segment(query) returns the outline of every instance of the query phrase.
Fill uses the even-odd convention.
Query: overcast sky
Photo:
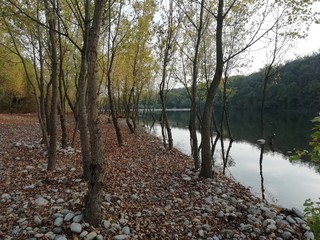
[[[283,58],[286,61],[291,61],[303,56],[310,55],[315,52],[320,54],[320,24],[313,23],[310,27],[307,38],[298,40],[294,43],[293,47],[288,50]],[[252,53],[253,59],[250,67],[248,67],[248,73],[251,73],[257,71],[261,68],[267,64],[266,57],[266,50],[260,50]],[[315,12],[320,12],[320,2],[314,3],[313,10]]]

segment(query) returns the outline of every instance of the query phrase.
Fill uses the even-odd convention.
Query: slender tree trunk
[[[90,174],[89,163],[91,159],[91,155],[89,135],[87,111],[86,103],[87,89],[87,80],[86,76],[87,72],[87,58],[88,38],[88,34],[90,21],[89,8],[89,0],[85,0],[85,15],[84,26],[85,24],[83,35],[83,44],[81,52],[81,60],[79,77],[78,82],[79,87],[78,88],[78,99],[76,108],[78,109],[79,119],[80,140],[81,144],[82,160],[83,172],[83,176],[85,180],[90,180]]]
[[[195,169],[199,169],[200,165],[198,146],[197,130],[196,126],[197,112],[197,106],[196,101],[197,97],[197,93],[196,89],[197,89],[199,61],[199,52],[202,35],[203,29],[203,24],[204,6],[205,0],[202,0],[200,8],[199,25],[197,29],[197,36],[194,56],[193,61],[192,79],[191,96],[191,101],[190,118],[189,127],[191,142],[191,149],[194,162]]]
[[[97,85],[97,51],[103,12],[106,2],[105,0],[96,0],[95,2],[93,19],[89,34],[88,47],[88,118],[88,122],[90,134],[91,155],[90,168],[90,178],[88,186],[88,191],[85,198],[85,204],[84,217],[85,221],[94,226],[99,226],[101,219],[101,214],[102,196],[104,184],[105,165],[104,164],[104,153],[99,126],[98,117],[98,109],[97,94],[98,90]]]
[[[210,126],[212,117],[213,107],[214,98],[221,81],[222,77],[224,64],[223,57],[222,38],[223,22],[224,18],[223,14],[224,0],[219,0],[218,7],[218,12],[216,20],[217,21],[216,32],[216,65],[214,77],[212,82],[209,88],[202,117],[201,142],[202,146],[202,150],[201,154],[202,158],[200,175],[199,176],[203,178],[212,178],[212,166],[210,146]]]
[[[55,169],[56,163],[56,154],[57,136],[56,119],[58,90],[57,71],[58,64],[57,63],[56,34],[54,30],[56,27],[56,23],[54,15],[54,11],[56,7],[55,1],[52,1],[52,6],[49,5],[48,0],[44,1],[47,13],[46,14],[49,26],[49,34],[51,65],[51,77],[52,88],[51,86],[52,92],[51,100],[50,119],[49,123],[50,125],[50,136],[48,154],[48,165],[46,169],[51,170]]]
[[[59,93],[59,97],[58,111],[60,119],[61,131],[61,144],[62,148],[66,148],[67,146],[67,131],[65,113],[65,95],[63,89],[63,83],[64,73],[63,68],[64,54],[62,50],[62,45],[61,36],[60,34],[58,38],[59,42],[59,87],[58,85]],[[60,24],[58,20],[58,30],[60,33]]]
[[[111,88],[111,72],[113,61],[113,56],[109,65],[110,65],[108,70],[107,73],[107,82],[108,96],[110,109],[113,123],[116,133],[118,144],[119,146],[123,146],[124,144],[123,139],[120,128],[117,115],[115,108],[115,105],[113,100],[113,96]]]
[[[124,144],[122,135],[118,120],[117,112],[116,112],[114,100],[112,91],[111,74],[113,67],[115,55],[115,48],[114,43],[115,45],[116,36],[113,38],[111,38],[111,23],[112,25],[111,18],[111,13],[109,13],[108,20],[108,59],[107,80],[107,85],[108,97],[111,115],[117,138],[118,144],[119,146],[123,146]],[[111,9],[111,0],[108,0],[108,8]],[[120,13],[118,17],[120,21]],[[112,46],[109,45],[112,44]],[[121,9],[120,12],[121,14]]]

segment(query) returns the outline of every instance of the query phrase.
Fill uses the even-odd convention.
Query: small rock
[[[253,227],[253,226],[249,224],[245,224],[241,223],[239,229],[239,230],[243,232],[246,231],[252,231]]]
[[[97,235],[97,233],[93,231],[94,232],[91,232],[84,237],[84,240],[90,240],[94,239]]]
[[[64,218],[65,223],[66,222],[70,221],[74,218],[75,214],[72,212],[70,212],[66,214]]]
[[[107,202],[111,202],[111,197],[112,199],[111,194],[106,194],[104,198],[105,201]]]
[[[304,218],[304,214],[298,209],[294,207],[293,206],[292,210],[296,216],[303,219]]]
[[[4,200],[10,200],[11,199],[11,195],[6,193],[5,193],[1,195],[1,198]]]
[[[296,222],[291,216],[287,216],[286,219],[290,224],[296,224]]]
[[[63,222],[63,218],[61,217],[57,217],[59,218],[56,218],[54,222],[54,226],[60,227],[61,226]]]
[[[42,223],[42,221],[40,217],[38,216],[34,216],[33,220],[36,225],[41,225]]]
[[[82,228],[81,224],[77,223],[72,223],[70,227],[70,230],[75,233],[81,233],[82,229]]]
[[[285,240],[291,239],[292,235],[289,231],[284,231],[281,236],[283,236],[281,237]]]
[[[58,234],[60,234],[62,232],[62,228],[60,227],[54,227],[53,229],[53,233]]]
[[[117,235],[113,237],[113,240],[123,240],[128,238],[128,236],[126,235]]]
[[[266,232],[269,233],[273,232],[273,231],[277,230],[277,229],[276,225],[272,224],[269,224],[266,228]]]
[[[66,240],[68,239],[64,236],[59,236],[54,239],[58,240]]]
[[[224,212],[223,211],[219,211],[216,215],[217,218],[223,218],[224,216]]]
[[[99,234],[99,235],[96,236],[95,240],[104,240],[103,236]]]
[[[103,225],[105,229],[109,229],[111,225],[110,221],[106,220],[104,222],[103,220]]]
[[[55,239],[56,235],[55,233],[54,235],[54,233],[50,231],[50,232],[45,233],[45,237],[47,237],[47,238],[52,240]]]
[[[181,174],[182,179],[186,181],[191,181],[191,177],[185,174]]]
[[[84,238],[87,234],[88,236],[88,232],[87,231],[83,231],[79,236],[79,238]]]
[[[314,240],[315,239],[314,236],[313,232],[307,231],[306,231],[304,235],[305,236],[307,240]]]
[[[81,221],[82,221],[83,217],[83,215],[79,214],[81,215],[78,215],[74,216],[72,221],[75,223],[77,223]]]
[[[198,232],[198,233],[200,237],[204,237],[204,232],[201,228]]]
[[[128,226],[124,226],[126,227],[123,227],[121,232],[126,235],[129,235],[130,233],[130,228]]]
[[[40,206],[43,206],[48,204],[49,202],[49,201],[42,197],[38,197],[35,201],[35,205],[36,204]]]

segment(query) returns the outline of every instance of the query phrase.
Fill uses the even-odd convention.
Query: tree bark
[[[55,10],[56,5],[55,1],[52,1],[52,6],[50,6],[48,0],[44,1],[46,11],[46,15],[49,27],[49,40],[51,63],[51,74],[50,78],[52,86],[51,87],[52,91],[50,111],[50,118],[49,122],[50,128],[50,136],[48,154],[48,161],[47,170],[54,170],[56,165],[56,156],[57,134],[56,122],[57,104],[58,91],[57,74],[57,59],[56,38],[56,34],[55,30],[56,28],[55,13],[54,8]]]
[[[94,13],[91,27],[89,32],[88,47],[88,123],[90,135],[91,156],[90,167],[90,176],[87,194],[85,198],[85,204],[84,217],[85,221],[94,226],[98,226],[101,220],[101,209],[105,170],[104,165],[104,154],[98,120],[98,110],[97,93],[98,89],[97,84],[97,51],[103,12],[106,2],[105,0],[95,0]]]
[[[217,21],[216,32],[216,65],[215,72],[213,80],[210,85],[206,99],[204,110],[202,117],[201,142],[202,146],[202,150],[201,154],[202,158],[200,175],[199,176],[203,178],[212,178],[212,168],[210,138],[210,126],[212,118],[213,107],[214,103],[214,98],[221,81],[222,77],[224,64],[223,57],[222,38],[223,22],[224,18],[223,14],[224,0],[219,0],[218,7],[218,12],[216,20]]]
[[[86,103],[87,89],[87,83],[86,79],[87,69],[87,58],[88,38],[88,34],[90,21],[89,10],[89,1],[87,0],[85,2],[85,17],[84,24],[83,41],[83,45],[81,51],[81,60],[79,77],[78,82],[79,87],[78,88],[78,96],[77,107],[79,116],[79,123],[80,137],[82,157],[83,175],[85,180],[89,180],[90,174],[89,164],[91,157],[90,149],[89,134]]]
[[[202,35],[203,28],[203,24],[204,6],[205,0],[202,0],[200,8],[199,25],[197,29],[197,36],[194,56],[193,61],[192,79],[191,96],[191,101],[190,118],[189,127],[191,142],[191,149],[194,162],[195,169],[199,169],[200,165],[198,146],[197,130],[196,126],[197,112],[197,103],[196,105],[197,93],[198,71],[199,65],[198,67],[199,59],[199,52]]]

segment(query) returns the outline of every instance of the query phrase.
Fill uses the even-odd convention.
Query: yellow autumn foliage
[[[5,95],[10,95],[19,98],[26,96],[26,85],[25,72],[22,64],[18,56],[15,55],[8,50],[3,47],[0,47],[0,88],[1,92]]]

